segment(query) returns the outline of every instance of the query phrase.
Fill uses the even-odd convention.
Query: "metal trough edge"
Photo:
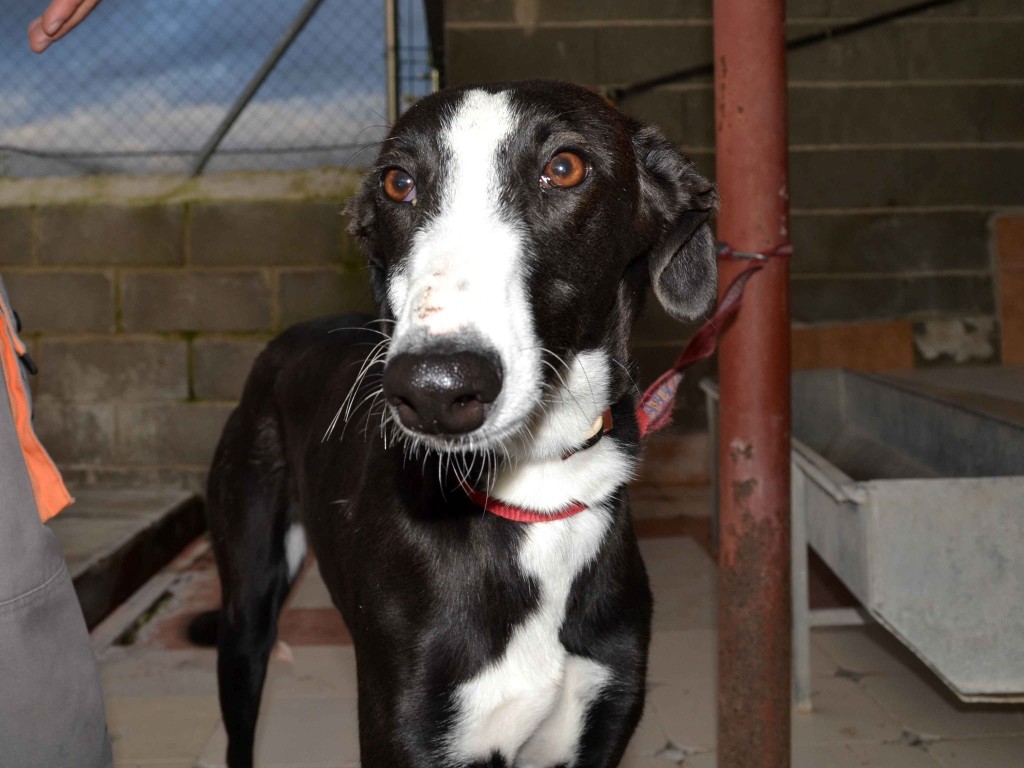
[[[810,447],[794,437],[791,438],[793,463],[805,474],[812,479],[837,502],[850,502],[858,504],[866,503],[868,499],[867,491],[861,483],[855,481],[825,459]]]

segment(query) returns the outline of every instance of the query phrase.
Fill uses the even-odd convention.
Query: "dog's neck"
[[[550,455],[546,451],[543,457],[507,463],[493,476],[493,480],[485,491],[505,503],[542,513],[555,513],[576,501],[591,507],[602,505],[615,495],[633,476],[638,460],[637,451],[613,431],[598,442],[565,458],[558,454]]]
[[[595,433],[600,434],[605,424],[604,414],[612,407],[621,414],[631,414],[635,405],[627,392],[618,392],[617,377],[610,374],[608,359],[603,353],[587,352],[575,356],[558,386],[523,435],[509,447],[509,455],[497,472],[485,479],[486,486],[480,489],[505,502],[541,512],[550,512],[564,508],[569,502],[578,501],[590,506],[603,503],[632,478],[637,462],[635,447],[627,436],[631,433],[630,419],[626,418],[607,435],[593,443]]]

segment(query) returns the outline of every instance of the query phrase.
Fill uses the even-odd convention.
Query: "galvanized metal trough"
[[[793,374],[793,459],[794,555],[805,552],[801,534],[872,615],[927,664],[964,701],[1024,701],[1024,426],[929,396],[879,376],[831,369]],[[703,381],[714,437],[718,402],[716,385]],[[795,615],[806,614],[806,582],[798,589]],[[801,638],[795,637],[798,702],[800,697]],[[797,621],[798,634],[810,625]],[[794,576],[800,575],[800,563],[794,563]]]

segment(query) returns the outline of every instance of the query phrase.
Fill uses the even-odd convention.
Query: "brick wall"
[[[999,358],[998,281],[991,264],[989,223],[995,212],[1024,204],[1024,7],[1018,0],[964,0],[926,14],[789,55],[793,270],[794,366],[844,365],[862,369],[887,369],[946,363],[996,362]],[[535,77],[563,78],[599,88],[625,84],[711,60],[711,0],[558,0],[453,0],[445,5],[448,84]],[[621,104],[626,111],[661,125],[710,177],[714,172],[714,120],[711,78],[661,88]],[[788,0],[788,34],[793,37],[907,4],[905,0]],[[652,310],[634,339],[643,371],[648,376],[668,363],[688,331]],[[691,386],[690,406],[699,404]]]
[[[251,361],[271,335],[295,321],[349,309],[372,310],[363,262],[344,228],[340,207],[353,188],[353,175],[338,172],[210,178],[178,189],[176,181],[156,179],[119,180],[5,181],[0,184],[0,267],[40,373],[33,381],[37,427],[45,444],[73,482],[200,484],[223,423],[238,396]]]
[[[996,254],[994,265],[997,272],[999,287],[999,317],[1001,333],[1001,350],[1003,364],[1024,366],[1024,212],[1014,216],[1010,215],[997,217],[994,223]]]

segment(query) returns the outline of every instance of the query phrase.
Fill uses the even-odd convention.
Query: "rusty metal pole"
[[[719,768],[784,768],[790,765],[791,691],[791,619],[789,521],[790,490],[790,394],[789,259],[776,256],[748,281],[741,312],[723,336],[720,349],[719,492],[720,546],[718,736]],[[714,0],[714,36],[718,189],[721,199],[717,237],[735,250],[766,254],[789,242],[788,167],[784,0]],[[720,282],[723,287],[750,262],[726,260],[720,262]]]

